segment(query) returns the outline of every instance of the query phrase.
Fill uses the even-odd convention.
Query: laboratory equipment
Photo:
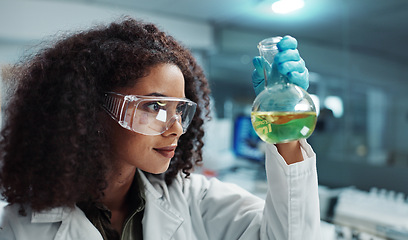
[[[339,196],[334,211],[333,223],[340,225],[349,227],[360,231],[369,233],[392,240],[408,240],[408,203],[405,199],[403,193],[396,193],[393,191],[382,189],[373,188],[368,192],[353,188],[346,189]]]
[[[239,157],[256,161],[257,162],[263,163],[265,159],[265,153],[260,144],[264,144],[257,135],[254,130],[252,126],[251,119],[249,116],[239,116],[234,120],[233,139],[233,150],[236,156]]]
[[[280,143],[287,142],[309,137],[314,130],[317,118],[316,109],[312,99],[308,93],[302,88],[289,82],[286,77],[279,72],[274,62],[274,58],[278,51],[277,43],[283,38],[280,37],[273,37],[262,40],[257,47],[263,60],[263,68],[265,88],[255,99],[252,106],[251,121],[254,128],[259,137],[264,141],[270,143]]]

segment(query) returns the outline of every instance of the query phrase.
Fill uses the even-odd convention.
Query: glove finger
[[[253,64],[255,68],[255,70],[258,74],[259,76],[263,76],[263,63],[264,61],[262,57],[261,56],[257,56],[253,58]]]
[[[258,74],[257,70],[254,70],[252,74],[252,78],[253,86],[256,96],[257,95],[265,88],[264,82],[264,78],[262,77]]]
[[[281,74],[286,75],[291,72],[296,71],[301,73],[305,71],[306,68],[303,59],[302,59],[298,61],[292,61],[284,62],[278,65],[278,69]]]
[[[258,70],[254,70],[252,74],[252,80],[254,88],[258,86],[258,85],[262,85],[264,83],[264,79],[263,76],[259,75],[257,71]]]
[[[284,50],[286,51],[279,52],[275,55],[274,62],[278,64],[288,61],[297,61],[301,60],[301,58],[297,49],[287,49],[289,50]]]
[[[296,39],[288,35],[282,38],[282,39],[277,45],[279,51],[283,51],[289,49],[296,49],[298,44]]]
[[[253,58],[253,64],[257,73],[259,76],[259,78],[264,78],[265,72],[264,74],[264,69],[268,75],[269,74],[270,74],[271,69],[271,65],[269,65],[261,56],[257,56]]]
[[[306,90],[308,89],[309,85],[309,80],[308,82],[309,74],[309,73],[307,69],[305,71],[301,73],[296,71],[292,72],[290,72],[287,76],[290,82],[301,87]]]

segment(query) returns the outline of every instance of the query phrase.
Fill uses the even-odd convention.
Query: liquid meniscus
[[[251,118],[252,124],[256,132],[261,139],[266,142],[271,143],[280,143],[287,142],[309,137],[314,130],[317,119],[316,112],[313,111],[309,112],[251,112]]]

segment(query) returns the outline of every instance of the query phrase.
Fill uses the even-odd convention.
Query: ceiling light
[[[271,7],[272,9],[275,13],[284,14],[292,12],[301,8],[303,8],[304,4],[304,1],[302,0],[281,0],[274,2]]]

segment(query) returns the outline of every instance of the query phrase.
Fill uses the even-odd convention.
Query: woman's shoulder
[[[39,222],[59,222],[66,218],[75,209],[68,207],[57,207],[45,210],[38,212],[32,210],[30,206],[26,205],[14,204],[6,204],[0,212],[1,219],[0,221],[4,221],[13,222],[17,221],[22,223],[26,223],[30,222],[34,223]]]
[[[25,208],[25,214],[21,214],[21,206],[17,204],[2,204],[0,211],[0,240],[11,239],[16,239],[15,233],[14,235],[15,230],[22,227],[31,221],[31,208]]]
[[[0,224],[2,224],[5,222],[9,222],[13,220],[14,221],[19,219],[20,221],[24,219],[31,219],[32,212],[31,208],[26,206],[22,206],[18,204],[10,204],[3,202],[2,203],[0,211]]]
[[[187,178],[185,174],[180,173],[175,181],[185,194],[195,196],[200,199],[207,197],[216,196],[232,195],[245,193],[247,192],[235,184],[221,181],[216,177],[209,177],[204,175],[200,173],[191,173]]]
[[[187,176],[185,173],[180,172],[177,176],[174,182],[181,187],[186,188],[191,188],[189,187],[198,188],[202,188],[204,189],[209,187],[211,183],[212,180],[211,180],[207,177],[199,173],[192,173]]]
[[[41,239],[54,239],[60,229],[61,231],[60,236],[64,239],[82,239],[78,237],[84,235],[93,236],[85,239],[101,239],[100,235],[79,208],[62,207],[58,207],[38,212],[33,211],[29,206],[16,204],[7,204],[0,212],[0,240],[19,239],[32,239],[33,236],[41,236]],[[67,224],[60,224],[66,220]],[[24,214],[22,214],[22,209],[24,209]]]

